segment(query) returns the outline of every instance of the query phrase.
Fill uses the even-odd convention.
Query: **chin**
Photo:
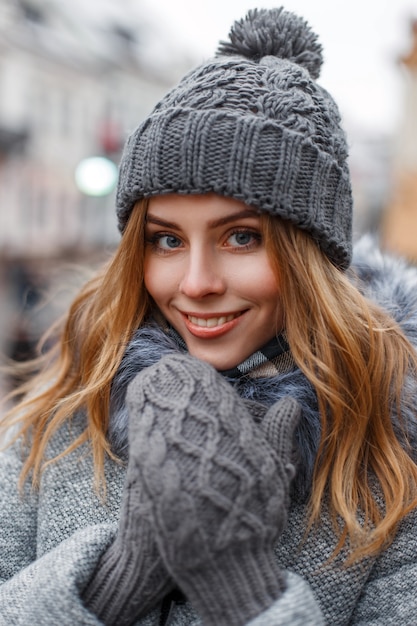
[[[210,354],[204,351],[199,350],[195,351],[190,350],[190,355],[200,360],[208,363],[217,370],[220,371],[232,369],[247,358],[245,355],[241,358],[231,359],[227,359],[223,358],[218,355],[214,354]]]

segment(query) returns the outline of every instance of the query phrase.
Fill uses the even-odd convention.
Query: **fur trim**
[[[376,303],[389,313],[400,326],[411,343],[417,348],[417,268],[408,264],[404,259],[383,253],[380,249],[376,238],[370,235],[366,235],[359,240],[354,249],[352,267],[349,273],[354,275],[360,281],[353,279],[362,293],[368,298]]]

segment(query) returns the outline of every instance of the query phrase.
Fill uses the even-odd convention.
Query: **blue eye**
[[[181,245],[181,240],[176,237],[172,235],[162,235],[157,237],[157,244],[160,248],[165,249],[169,249],[169,250],[177,248]]]
[[[238,232],[231,236],[231,241],[234,237],[234,239],[237,245],[241,246],[242,245],[248,245],[250,242],[252,238],[252,234],[247,232]]]
[[[232,246],[237,248],[241,247],[244,248],[248,248],[258,244],[261,238],[260,234],[252,231],[244,230],[233,232],[228,238],[228,244]]]
[[[153,251],[158,254],[167,254],[178,249],[182,247],[183,244],[180,238],[172,234],[155,233],[145,236],[145,240],[148,245],[150,245]]]

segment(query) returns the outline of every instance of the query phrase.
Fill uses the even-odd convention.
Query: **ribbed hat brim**
[[[351,258],[351,194],[349,172],[307,138],[271,120],[261,119],[255,115],[236,115],[231,111],[196,110],[175,108],[151,115],[131,136],[126,145],[120,177],[117,198],[117,210],[120,230],[123,230],[135,202],[141,198],[170,193],[191,194],[215,193],[236,198],[260,210],[289,220],[299,227],[308,231],[337,266],[347,268]]]

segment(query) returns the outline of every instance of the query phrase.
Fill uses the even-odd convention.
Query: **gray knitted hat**
[[[316,83],[322,63],[322,50],[316,36],[304,20],[280,8],[269,10],[254,10],[232,27],[229,42],[222,42],[215,57],[189,73],[156,106],[151,114],[129,137],[122,156],[117,194],[117,212],[119,228],[123,231],[135,202],[139,199],[167,193],[198,194],[213,192],[238,199],[260,210],[289,220],[310,234],[336,266],[346,269],[351,259],[352,196],[347,159],[347,146],[337,107],[330,95]]]

